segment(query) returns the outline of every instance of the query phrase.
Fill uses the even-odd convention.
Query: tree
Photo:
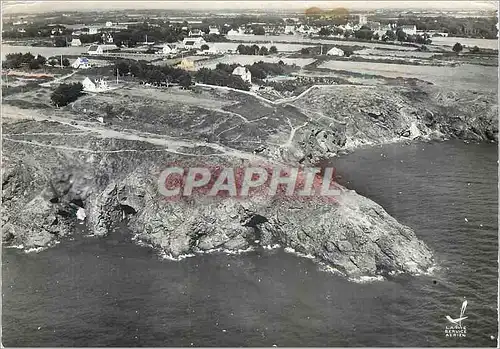
[[[29,68],[33,70],[41,68],[40,67],[40,62],[39,64],[38,60],[34,59],[29,62]]]
[[[367,29],[362,27],[361,29],[353,33],[357,39],[367,40],[371,40],[373,36],[373,31],[370,30],[372,29]]]
[[[480,51],[479,47],[477,46],[475,46],[471,48],[468,50],[472,53],[479,53]]]
[[[372,37],[373,40],[379,40],[380,38],[379,34],[378,33],[374,33]]]
[[[269,50],[270,55],[271,54],[275,54],[279,52],[278,51],[276,47],[277,46],[271,46]]]
[[[79,83],[67,84],[60,84],[54,91],[51,95],[51,100],[53,104],[57,107],[64,106],[76,100],[82,93],[83,89],[83,84]]]
[[[58,64],[57,60],[53,59],[52,58],[49,62],[49,66],[50,65],[53,67]]]
[[[396,33],[397,39],[398,41],[402,42],[406,41],[407,37],[406,31],[405,33],[404,30],[400,29],[399,30],[398,29]]]
[[[331,35],[331,31],[327,28],[326,27],[322,27],[318,33],[318,35],[323,36],[327,36]]]
[[[306,48],[302,48],[300,51],[301,54],[305,55],[309,55],[310,53],[310,52],[309,48],[305,47]]]
[[[396,40],[397,37],[395,32],[391,30],[387,30],[385,34],[382,36],[382,40],[385,41],[392,41]]]
[[[209,46],[205,44],[204,43],[201,47],[201,50],[204,51],[209,50]]]
[[[266,46],[262,46],[259,51],[259,55],[268,55],[269,53],[269,51]]]
[[[67,45],[67,41],[65,37],[57,37],[54,42],[54,46],[59,47],[66,47]]]
[[[265,30],[262,26],[258,26],[253,29],[253,34],[256,35],[265,35]]]
[[[70,64],[70,60],[69,62],[68,58],[64,58],[62,61],[62,63],[64,67],[68,67]]]
[[[452,50],[458,55],[463,49],[463,46],[459,43],[458,42],[453,46]]]
[[[39,54],[36,58],[37,62],[42,66],[46,64],[45,63],[47,62],[47,60],[44,56],[40,55]]]
[[[192,79],[190,74],[186,72],[186,73],[182,75],[179,79],[179,83],[181,87],[185,89],[189,89],[192,84]]]

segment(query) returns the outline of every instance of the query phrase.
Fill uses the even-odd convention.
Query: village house
[[[251,84],[251,73],[247,68],[242,66],[238,66],[233,70],[232,75],[240,76],[244,82],[245,81]]]
[[[417,30],[415,25],[406,25],[401,27],[401,29],[408,35],[415,35],[417,34]]]
[[[107,44],[109,45],[91,45],[88,50],[87,53],[87,54],[92,55],[101,55],[110,51],[118,50],[119,48],[115,45],[111,45]]]
[[[193,49],[200,49],[202,45],[206,44],[206,41],[201,37],[198,37],[194,38],[185,38],[182,43],[183,48],[188,50]]]
[[[232,29],[227,32],[227,36],[235,36],[242,35],[243,33],[243,32],[239,30]]]
[[[82,44],[81,40],[77,38],[73,38],[71,42],[71,46],[77,47],[78,46],[82,46]]]
[[[71,65],[72,67],[76,69],[87,69],[91,68],[91,65],[88,59],[84,57],[78,57]]]
[[[334,47],[330,49],[326,54],[332,56],[344,56],[344,51],[336,47]]]
[[[106,81],[102,79],[98,79],[94,82],[90,79],[88,77],[84,77],[86,78],[82,81],[83,90],[86,92],[102,92],[110,90],[110,89]]]
[[[210,26],[209,29],[209,35],[220,35],[220,33],[219,28],[218,28],[214,26]]]
[[[165,44],[161,49],[161,54],[165,55],[166,56],[173,55],[177,54],[177,50],[174,46],[169,44]]]
[[[191,37],[199,37],[203,36],[204,33],[199,29],[191,29],[189,32],[188,36]]]

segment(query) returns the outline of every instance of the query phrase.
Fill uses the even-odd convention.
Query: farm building
[[[344,51],[336,47],[332,47],[327,53],[327,55],[334,56],[344,56]]]
[[[182,43],[184,49],[200,49],[202,45],[206,44],[206,42],[203,38],[199,37],[195,38],[185,38]]]
[[[71,66],[76,69],[87,69],[91,68],[91,65],[88,59],[84,57],[79,57],[73,62]]]
[[[119,48],[115,45],[91,45],[88,50],[87,53],[90,55],[100,55],[110,51],[118,50]]]
[[[232,73],[232,75],[236,75],[241,77],[242,79],[243,80],[249,83],[251,83],[251,73],[247,68],[242,66],[237,66]]]

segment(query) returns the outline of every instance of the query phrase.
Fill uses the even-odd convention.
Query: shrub
[[[51,100],[53,104],[57,107],[64,106],[70,103],[75,101],[82,93],[83,89],[83,85],[80,83],[75,83],[71,84],[60,84],[54,91],[51,95]]]

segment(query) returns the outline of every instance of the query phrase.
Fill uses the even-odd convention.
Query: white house
[[[417,34],[417,30],[415,25],[406,25],[401,27],[401,29],[408,35],[415,35]]]
[[[217,27],[214,27],[210,26],[209,29],[209,35],[213,34],[216,35],[220,35],[220,31],[219,30]]]
[[[88,50],[87,53],[87,54],[92,55],[101,55],[105,53],[106,52],[116,50],[119,48],[115,45],[105,44],[107,45],[91,45]]]
[[[102,46],[103,45],[91,45],[88,49],[87,53],[90,55],[100,55],[104,53]]]
[[[203,35],[204,33],[199,29],[194,29],[190,30],[190,31],[188,35],[190,37],[199,37]]]
[[[87,76],[82,82],[83,88],[84,91],[89,92],[101,92],[110,90],[110,88],[105,80],[101,79],[99,79],[95,80],[95,83],[91,81]]]
[[[71,42],[71,46],[82,46],[82,44],[81,40],[77,38],[73,38]]]
[[[96,27],[92,26],[94,27],[89,27],[88,29],[88,33],[89,35],[96,34],[98,33],[98,29],[100,28]]]
[[[227,36],[234,36],[243,35],[244,33],[244,31],[240,30],[236,30],[232,29],[227,32]]]
[[[86,92],[87,91],[95,90],[96,86],[87,76],[82,82],[83,88]]]
[[[185,38],[182,43],[182,45],[184,48],[185,49],[200,49],[202,45],[206,44],[206,41],[201,37],[197,37],[195,38]]]
[[[79,57],[73,62],[71,66],[76,69],[87,69],[91,68],[91,65],[88,59],[84,57]]]
[[[334,56],[344,56],[344,51],[336,47],[332,47],[327,53],[327,55]]]
[[[242,66],[237,66],[232,73],[232,75],[240,76],[242,79],[243,80],[249,83],[251,83],[251,73],[247,68]]]
[[[285,28],[284,33],[287,34],[294,33],[295,31],[295,25],[286,25]]]
[[[161,47],[161,54],[162,54],[166,56],[170,55],[174,55],[178,53],[176,48],[172,45],[166,44]]]

